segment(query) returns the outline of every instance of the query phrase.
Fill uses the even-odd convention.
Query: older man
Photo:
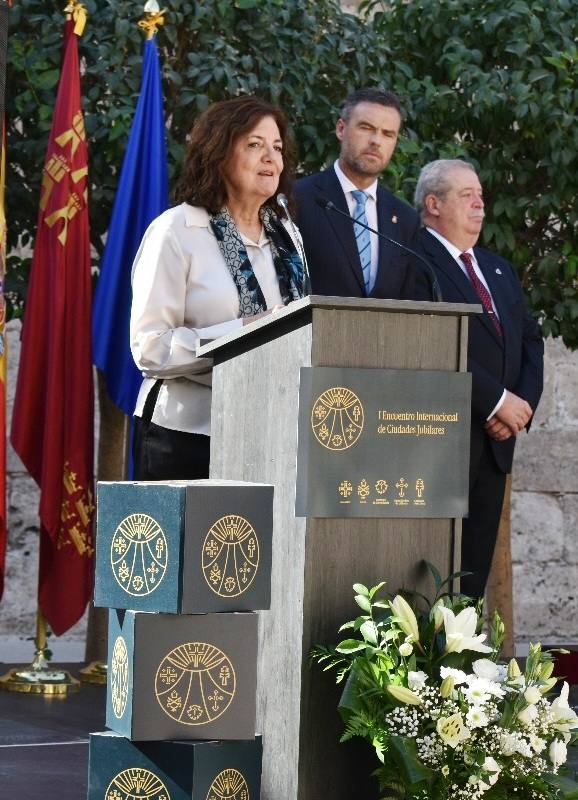
[[[418,235],[418,249],[435,269],[445,301],[481,304],[484,313],[470,318],[468,357],[468,368],[472,375],[472,412],[469,515],[464,521],[462,544],[462,568],[474,574],[462,580],[462,591],[474,597],[483,596],[492,560],[503,500],[506,474],[511,471],[516,436],[528,427],[541,395],[543,379],[543,343],[536,323],[527,311],[521,285],[511,264],[500,256],[476,246],[484,220],[484,204],[482,187],[475,170],[470,164],[459,160],[439,160],[426,165],[421,172],[415,192],[415,203],[423,225]],[[431,296],[429,276],[420,270],[417,276],[416,297],[428,300]]]
[[[393,239],[409,245],[418,229],[418,220],[415,210],[378,185],[378,178],[388,165],[396,146],[402,121],[402,110],[397,96],[391,92],[373,88],[356,90],[346,99],[336,126],[336,136],[340,144],[339,158],[326,170],[298,181],[294,189],[298,205],[298,222],[309,263],[313,293],[341,296],[410,299],[413,295],[414,271],[410,256],[353,221],[357,219]],[[317,202],[319,198],[331,201],[341,214],[329,208],[321,208]]]

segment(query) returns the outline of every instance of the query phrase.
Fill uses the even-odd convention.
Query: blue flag
[[[151,221],[169,207],[166,142],[160,67],[155,37],[145,41],[141,89],[122,167],[93,305],[93,362],[104,373],[108,393],[113,402],[128,415],[132,415],[142,378],[132,358],[129,343],[129,331],[131,300],[131,268],[141,240]]]

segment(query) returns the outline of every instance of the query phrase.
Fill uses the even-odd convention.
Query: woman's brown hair
[[[292,183],[294,156],[293,140],[289,132],[287,119],[282,111],[259,97],[244,96],[212,104],[198,119],[192,129],[184,165],[174,191],[174,198],[177,203],[186,202],[192,205],[204,207],[209,213],[217,213],[226,203],[226,190],[223,178],[223,170],[230,158],[235,144],[239,137],[249,132],[264,117],[273,117],[278,126],[283,144],[283,170],[280,176],[278,191],[283,193],[292,201]],[[264,203],[277,211],[279,210],[274,197]]]

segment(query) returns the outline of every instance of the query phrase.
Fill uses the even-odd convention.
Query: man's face
[[[484,216],[484,204],[482,187],[476,173],[472,170],[462,167],[454,167],[447,176],[450,189],[443,197],[429,195],[426,199],[427,217],[426,224],[434,228],[449,241],[465,250],[474,246],[478,239],[482,227]]]
[[[360,102],[352,110],[348,120],[339,119],[336,126],[336,136],[341,141],[340,163],[349,177],[359,176],[366,179],[376,179],[389,163],[396,145],[401,124],[401,116],[395,108],[369,102]]]

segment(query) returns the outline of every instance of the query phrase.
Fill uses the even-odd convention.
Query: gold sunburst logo
[[[118,526],[112,538],[110,552],[111,566],[117,582],[126,593],[132,596],[140,597],[148,595],[155,591],[164,578],[168,563],[167,541],[164,533],[158,522],[148,514],[134,513],[125,518]]]
[[[232,769],[225,769],[216,776],[207,795],[206,800],[250,800],[249,790],[245,778],[238,770]]]
[[[313,404],[311,415],[311,424],[313,432],[318,442],[327,449],[335,451],[345,450],[353,446],[358,440],[362,432],[364,423],[364,413],[362,404],[358,396],[350,389],[343,387],[333,387],[322,393]]]
[[[213,645],[202,642],[188,642],[177,647],[167,654],[158,667],[155,680],[155,692],[157,700],[167,715],[181,724],[194,726],[211,723],[225,713],[234,698],[236,690],[236,674],[232,663],[226,654]]]
[[[219,518],[211,527],[204,540],[202,552],[202,569],[206,582],[213,592],[221,597],[236,597],[244,593],[252,584],[259,567],[259,541],[253,526],[244,518],[238,515],[230,515]]]
[[[128,653],[125,641],[122,636],[118,636],[115,642],[113,649],[111,663],[111,701],[114,714],[119,720],[124,715],[128,698],[129,670]]]
[[[141,768],[129,768],[117,774],[110,783],[105,795],[105,800],[171,800],[169,792],[161,779],[151,771]]]

